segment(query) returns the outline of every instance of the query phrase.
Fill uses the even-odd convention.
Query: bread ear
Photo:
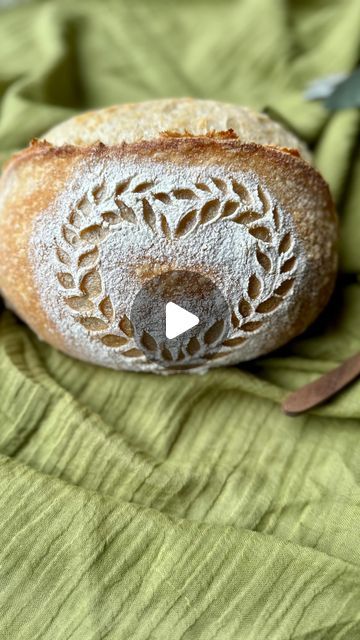
[[[86,146],[95,144],[100,141],[109,146],[116,145],[121,142],[134,143],[166,136],[177,137],[204,136],[222,138],[236,138],[243,143],[254,143],[273,146],[289,150],[297,150],[304,160],[311,162],[311,155],[305,144],[295,135],[266,115],[243,106],[216,101],[185,97],[144,101],[145,102],[116,105],[103,109],[87,112],[63,122],[44,134],[43,139],[57,146],[68,144]]]

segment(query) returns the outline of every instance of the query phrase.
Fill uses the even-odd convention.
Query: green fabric
[[[0,14],[0,147],[3,159],[54,124],[82,110],[125,101],[184,95],[220,99],[270,110],[308,141],[337,201],[342,222],[341,265],[338,287],[329,308],[308,332],[276,353],[244,366],[216,370],[203,377],[179,375],[168,378],[107,370],[75,361],[39,341],[10,311],[2,309],[0,322],[0,638],[6,640],[353,640],[360,636],[360,380],[326,406],[296,419],[282,415],[279,404],[287,392],[317,377],[360,349],[360,215],[359,112],[351,110],[328,114],[320,103],[304,103],[303,90],[314,77],[353,70],[359,53],[360,16],[358,0],[232,0],[186,0],[175,2],[160,0],[61,0],[23,3],[3,9]]]

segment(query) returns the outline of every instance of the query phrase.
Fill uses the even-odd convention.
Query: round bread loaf
[[[58,125],[7,162],[0,181],[0,290],[6,304],[35,331],[38,337],[71,356],[111,368],[168,374],[180,371],[205,372],[209,367],[227,365],[249,360],[276,349],[306,329],[325,306],[333,290],[337,267],[338,221],[328,186],[311,164],[311,156],[303,143],[267,116],[242,107],[213,101],[182,98],[121,105],[83,114]],[[207,283],[212,283],[224,304],[224,317],[212,317],[181,337],[181,344],[144,329],[150,311],[145,304],[138,306],[139,293],[152,282],[161,283],[170,274],[181,274],[179,283],[206,308]],[[173,299],[168,283],[163,287],[164,301]],[[135,317],[142,328],[138,332]]]

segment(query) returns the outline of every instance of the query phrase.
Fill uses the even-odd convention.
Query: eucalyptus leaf
[[[308,86],[304,94],[305,99],[310,101],[324,99],[331,95],[339,84],[348,78],[348,74],[343,73],[339,73],[317,78],[312,81]]]
[[[360,68],[358,68],[344,80],[336,86],[335,90],[331,94],[325,101],[326,108],[330,110],[336,110],[360,107]]]

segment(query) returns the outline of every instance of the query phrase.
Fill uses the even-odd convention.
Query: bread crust
[[[224,131],[232,130],[241,142],[253,142],[259,144],[269,144],[290,149],[296,149],[306,161],[311,162],[311,156],[305,144],[281,125],[264,114],[244,106],[211,100],[184,97],[180,98],[168,98],[116,105],[84,113],[64,121],[43,135],[43,139],[57,146],[67,144],[87,146],[102,142],[108,146],[115,145],[122,141],[130,143],[159,138],[163,133],[170,132],[180,135],[185,132],[189,135],[202,136]]]
[[[217,135],[163,135],[154,139],[108,146],[101,143],[86,146],[66,145],[58,147],[43,141],[35,141],[26,149],[14,155],[6,165],[0,184],[0,285],[5,301],[39,336],[55,347],[79,358],[90,359],[80,350],[72,348],[41,300],[35,266],[29,250],[30,238],[35,225],[44,217],[52,224],[56,211],[54,204],[60,194],[68,189],[73,175],[85,165],[91,167],[127,165],[135,162],[137,166],[171,167],[177,173],[190,167],[210,174],[216,167],[229,176],[240,172],[255,174],[282,209],[292,219],[306,255],[306,268],[312,272],[312,290],[301,292],[290,326],[278,331],[277,347],[300,333],[316,318],[327,302],[333,290],[337,267],[338,224],[334,205],[327,185],[318,172],[292,150],[278,148],[268,145],[241,142],[232,132]],[[239,350],[229,356],[227,363],[243,359]],[[262,354],[274,348],[273,342],[268,349],[262,347]],[[127,367],[120,361],[119,368]],[[40,252],[38,260],[43,260]]]

